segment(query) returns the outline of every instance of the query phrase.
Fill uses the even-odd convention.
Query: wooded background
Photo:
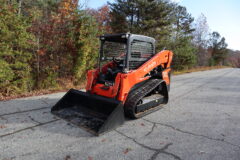
[[[86,70],[90,69],[96,66],[99,47],[98,36],[105,33],[124,33],[129,32],[154,37],[157,41],[156,46],[158,52],[165,48],[174,52],[173,69],[178,70],[187,69],[198,66],[228,65],[236,67],[240,67],[240,51],[235,51],[228,49],[224,38],[217,32],[212,32],[208,26],[206,17],[202,14],[195,20],[187,11],[185,7],[168,0],[115,0],[115,2],[105,5],[98,9],[84,8],[84,4],[79,4],[78,0],[0,0],[0,97],[15,95],[42,89],[60,88],[67,83],[74,85],[78,85],[84,81]]]

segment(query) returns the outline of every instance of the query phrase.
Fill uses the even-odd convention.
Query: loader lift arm
[[[173,53],[170,51],[165,50],[158,53],[148,61],[145,63],[140,67],[138,69],[126,74],[127,75],[122,75],[121,81],[121,83],[122,81],[118,98],[121,101],[125,102],[126,99],[129,92],[132,88],[135,85],[139,83],[147,80],[153,76],[149,73],[155,69],[157,69],[156,70],[160,68],[164,70],[156,73],[165,81],[166,85],[169,85],[170,83],[169,74],[168,74],[171,70],[170,66],[172,59]]]

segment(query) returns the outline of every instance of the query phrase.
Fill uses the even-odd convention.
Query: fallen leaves
[[[198,154],[203,154],[207,152],[204,151],[199,151]]]
[[[221,134],[221,136],[225,137],[226,135],[225,134]]]
[[[5,125],[0,125],[0,129],[2,129],[7,128]]]
[[[93,160],[93,157],[89,156],[88,155],[88,160]]]
[[[126,148],[123,153],[126,154],[133,149],[129,148]]]
[[[71,156],[69,155],[67,155],[64,160],[71,160]]]
[[[101,142],[105,142],[107,140],[105,138],[101,140]]]

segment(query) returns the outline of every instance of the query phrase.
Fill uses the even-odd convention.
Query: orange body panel
[[[103,84],[98,84],[94,85],[92,90],[91,93],[107,97],[112,98],[116,97],[118,93],[118,90],[121,78],[119,77],[121,77],[121,73],[118,73],[115,80],[115,84],[112,86],[106,86]]]
[[[113,86],[106,86],[103,84],[97,84],[96,82],[97,76],[98,78],[99,69],[93,70],[88,71],[87,78],[87,83],[86,90],[92,92],[90,93],[100,95],[102,96],[111,98],[115,98],[124,103],[125,102],[129,92],[133,86],[137,84],[150,78],[150,77],[146,75],[155,68],[160,65],[164,68],[164,71],[162,71],[162,75],[163,79],[166,83],[168,86],[170,83],[169,74],[168,74],[171,70],[170,66],[172,61],[173,54],[172,52],[167,50],[163,50],[155,55],[141,66],[138,69],[130,71],[127,73],[118,73],[115,79],[115,82]],[[111,61],[110,63],[109,63],[102,67],[102,71],[105,72],[106,68],[110,67],[114,65]]]

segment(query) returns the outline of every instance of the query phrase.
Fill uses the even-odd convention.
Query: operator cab
[[[136,70],[137,69],[144,63],[150,59],[155,53],[155,39],[145,36],[132,34],[128,33],[123,33],[125,34],[116,34],[106,35],[100,36],[101,45],[100,49],[99,64],[100,73],[98,81],[98,83],[109,84],[114,83],[117,73],[126,73],[132,70]],[[111,64],[107,66],[107,69],[103,70],[102,67],[107,64]]]

